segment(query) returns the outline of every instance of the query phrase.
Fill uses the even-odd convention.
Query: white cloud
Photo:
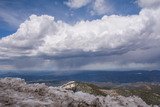
[[[112,7],[108,4],[110,3],[108,3],[104,0],[95,0],[95,2],[93,4],[93,9],[91,10],[91,14],[94,15],[102,15],[108,13],[110,13],[112,11]]]
[[[139,6],[144,7],[151,8],[152,7],[156,7],[160,5],[160,0],[138,0],[138,2]]]
[[[141,11],[140,15],[128,16],[118,16],[114,15],[110,16],[105,16],[101,19],[99,20],[87,21],[82,21],[74,25],[73,26],[60,21],[56,22],[53,17],[45,15],[40,16],[32,15],[29,20],[25,21],[24,23],[20,25],[20,27],[17,32],[12,35],[3,38],[0,42],[1,46],[5,45],[7,48],[18,49],[25,49],[27,55],[35,55],[39,53],[45,53],[54,55],[58,54],[62,51],[68,51],[73,50],[77,51],[77,50],[85,52],[94,52],[104,50],[113,50],[120,47],[124,47],[129,44],[132,45],[141,45],[143,42],[145,38],[146,42],[148,39],[154,41],[157,37],[156,41],[158,41],[159,35],[155,34],[157,32],[155,31],[146,31],[149,27],[153,30],[157,30],[156,26],[156,24],[158,28],[159,22],[154,22],[159,20],[157,16],[159,11],[159,8],[158,10],[153,12],[148,10]],[[135,43],[138,42],[141,41],[141,44]],[[146,47],[150,44],[146,45]],[[157,33],[159,33],[158,30]],[[24,51],[23,54],[25,53]]]
[[[92,1],[90,0],[69,0],[66,2],[64,3],[71,8],[73,8],[77,9],[82,7],[86,5],[90,2]]]
[[[103,0],[68,0],[68,2],[65,2],[66,5],[71,8],[76,9],[83,7],[89,4],[90,4],[89,8],[90,6],[90,11],[91,15],[103,15],[107,13],[111,13],[112,11],[112,7],[107,1]]]
[[[34,15],[30,16],[30,18],[20,25],[20,27],[17,32],[4,38],[0,39],[0,60],[10,59],[14,59],[22,57],[31,57],[30,60],[36,57],[40,58],[39,62],[42,63],[35,66],[46,64],[46,59],[50,59],[54,61],[47,61],[47,64],[52,66],[53,63],[58,66],[61,65],[67,66],[68,63],[64,64],[58,60],[55,61],[56,58],[73,58],[69,62],[71,63],[75,57],[75,63],[68,66],[77,66],[76,63],[80,65],[80,60],[76,61],[76,57],[84,57],[88,56],[92,59],[96,56],[104,56],[109,57],[114,55],[118,55],[120,56],[117,60],[121,63],[125,58],[121,59],[122,54],[124,54],[131,51],[142,50],[155,49],[160,46],[160,24],[159,20],[160,14],[160,9],[159,7],[155,9],[143,8],[139,14],[140,15],[123,16],[113,15],[109,16],[105,16],[101,19],[94,20],[90,21],[84,21],[78,22],[74,25],[68,24],[62,21],[55,21],[54,17],[46,15],[38,16]],[[160,56],[155,55],[151,52],[151,59]],[[19,61],[19,65],[23,65],[26,59],[23,61]],[[137,63],[145,63],[145,58]],[[91,61],[86,61],[86,64],[93,62],[93,60],[89,60]],[[129,63],[136,63],[133,59]],[[107,62],[107,59],[103,59],[103,62]],[[154,52],[160,53],[160,51],[158,50]],[[129,55],[134,56],[134,53]],[[144,50],[144,57],[146,54]],[[11,61],[8,61],[7,65]],[[141,55],[136,54],[140,57]],[[113,59],[110,60],[112,63]],[[27,62],[32,62],[31,60]],[[97,59],[94,60],[97,61]]]

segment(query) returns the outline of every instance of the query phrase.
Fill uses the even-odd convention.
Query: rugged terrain
[[[114,87],[110,88],[115,91],[120,95],[128,97],[128,96],[132,96],[134,95],[139,97],[143,99],[147,104],[158,105],[160,106],[160,87],[159,83],[131,83],[133,84],[128,84],[118,85]]]
[[[108,95],[113,96],[117,96],[121,95],[126,97],[133,96],[137,96],[141,98],[148,104],[151,105],[159,105],[160,107],[160,84],[158,83],[147,83],[143,82],[133,83],[117,84],[111,83],[104,83],[103,85],[100,83],[95,83],[96,85],[88,83],[80,82],[70,82],[62,86],[64,88],[69,90],[73,90],[75,92],[81,91],[85,93],[89,93],[91,94],[104,96]],[[100,86],[97,86],[98,85]]]
[[[118,95],[119,96],[114,96],[106,95],[108,96],[93,95],[79,91],[74,91],[65,89],[68,84],[60,87],[51,87],[47,86],[44,84],[27,84],[24,79],[16,78],[2,78],[4,79],[0,79],[0,107],[151,107],[145,103],[141,98],[134,96],[126,97]],[[88,86],[89,90],[89,87],[92,88],[92,86]],[[70,85],[73,86],[75,85]]]

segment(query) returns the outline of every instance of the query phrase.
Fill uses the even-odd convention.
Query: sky
[[[160,0],[0,0],[0,70],[117,70],[160,70],[160,24],[159,20],[160,14]]]

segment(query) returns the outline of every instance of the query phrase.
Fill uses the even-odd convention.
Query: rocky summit
[[[74,87],[75,82],[71,82],[66,85],[60,86],[62,87],[57,87],[47,86],[44,84],[37,84],[39,83],[31,84],[27,84],[24,79],[16,78],[2,78],[4,79],[0,79],[0,107],[150,107],[150,105],[147,105],[141,98],[134,96],[130,97],[118,96],[111,96],[109,95],[105,96],[95,95],[87,93],[81,92],[83,91],[77,91],[67,90],[64,88],[68,87],[67,85],[73,86]]]

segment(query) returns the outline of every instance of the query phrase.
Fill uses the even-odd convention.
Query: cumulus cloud
[[[66,2],[64,3],[71,8],[76,8],[74,9],[80,8],[86,5],[90,2],[92,1],[90,0],[69,0]]]
[[[160,65],[160,63],[156,60],[152,60],[155,59],[160,58],[159,54],[160,50],[159,48],[160,44],[160,30],[159,32],[160,24],[159,20],[160,14],[160,6],[156,8],[143,8],[138,15],[124,16],[113,15],[109,16],[104,16],[100,19],[89,21],[80,21],[73,25],[68,24],[62,21],[55,21],[53,16],[44,15],[40,16],[32,15],[23,23],[20,26],[16,33],[0,39],[0,62],[6,60],[5,65],[4,62],[2,68],[6,65],[12,64],[8,67],[24,68],[35,67],[41,66],[41,68],[47,68],[47,64],[49,68],[61,68],[65,67],[72,68],[77,68],[81,66],[85,66],[92,63],[104,64],[108,65],[108,62],[118,62],[119,65],[127,65],[124,63],[131,63],[128,68],[132,68],[135,67],[136,63],[142,68],[147,67],[151,67],[152,64]],[[31,61],[38,64],[30,64]],[[12,61],[17,59],[17,62]],[[29,64],[26,64],[26,59],[27,61]]]
[[[102,15],[108,13],[110,13],[112,11],[112,7],[111,6],[107,1],[103,0],[67,0],[69,1],[64,3],[69,7],[73,9],[77,9],[85,6],[89,4],[90,4],[90,11],[91,15]]]
[[[110,3],[108,3],[104,0],[95,0],[95,2],[93,4],[93,9],[91,10],[91,14],[94,15],[101,15],[112,12],[112,7],[108,4]]]

